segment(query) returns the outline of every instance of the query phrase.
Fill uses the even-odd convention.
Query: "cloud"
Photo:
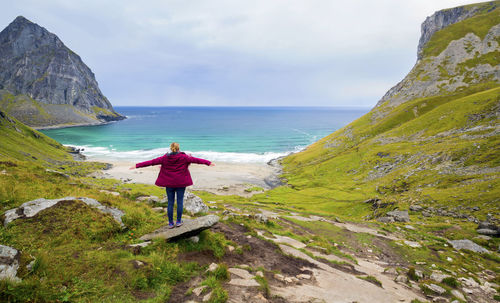
[[[58,35],[66,45],[79,54],[95,73],[104,94],[116,105],[306,105],[337,106],[374,105],[388,88],[398,82],[414,64],[421,23],[436,10],[474,2],[450,0],[383,0],[375,1],[363,0],[341,1],[317,0],[256,0],[252,1],[206,0],[97,1],[17,0],[4,6],[0,14],[0,20],[5,26],[18,15],[23,15]]]

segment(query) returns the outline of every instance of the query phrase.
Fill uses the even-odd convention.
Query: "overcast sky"
[[[3,4],[0,13],[0,28],[6,27],[16,16],[21,15],[53,32],[92,69],[102,91],[115,106],[133,105],[164,106],[200,105],[205,106],[322,106],[373,107],[386,91],[404,77],[415,63],[421,22],[437,10],[477,2],[453,0],[354,0],[347,1],[321,0],[200,0],[110,1],[2,0]]]

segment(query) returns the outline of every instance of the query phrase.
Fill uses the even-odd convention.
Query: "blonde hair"
[[[179,152],[180,148],[179,143],[173,142],[172,144],[171,142],[170,148],[172,152]]]

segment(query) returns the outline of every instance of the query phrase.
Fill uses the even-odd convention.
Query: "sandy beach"
[[[253,194],[244,190],[256,186],[265,189],[270,189],[274,181],[275,183],[280,172],[280,168],[263,163],[242,163],[214,162],[216,165],[211,167],[204,165],[191,164],[190,170],[194,185],[188,188],[192,190],[203,190],[217,194],[228,195],[236,194],[237,195],[248,196]],[[160,168],[160,166],[154,166],[131,170],[129,168],[135,165],[135,162],[121,161],[111,161],[108,159],[90,159],[90,161],[98,161],[112,164],[112,168],[102,171],[95,176],[100,177],[117,179],[127,183],[133,183],[154,184]]]

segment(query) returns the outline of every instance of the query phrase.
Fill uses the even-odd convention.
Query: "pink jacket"
[[[210,165],[212,163],[207,160],[193,157],[182,152],[174,154],[166,154],[163,156],[147,161],[135,164],[137,168],[161,164],[161,168],[157,179],[155,185],[162,187],[186,187],[193,184],[191,176],[188,167],[191,163]]]

